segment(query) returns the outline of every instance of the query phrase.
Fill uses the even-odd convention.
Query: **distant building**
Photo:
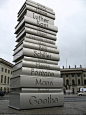
[[[1,58],[0,59],[0,91],[2,91],[7,92],[5,91],[9,92],[10,90],[10,79],[12,76],[12,74],[13,64]]]
[[[80,67],[78,68],[77,69],[75,64],[75,68],[70,68],[70,65],[69,68],[64,68],[64,65],[62,69],[61,67],[61,77],[63,78],[63,82],[64,90],[70,90],[74,93],[76,93],[80,91],[80,88],[86,88],[86,68],[82,68],[80,64]]]

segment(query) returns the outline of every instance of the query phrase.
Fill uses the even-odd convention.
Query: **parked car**
[[[86,96],[86,91],[78,93],[78,96]]]
[[[2,91],[0,91],[0,96],[4,96],[6,94]]]

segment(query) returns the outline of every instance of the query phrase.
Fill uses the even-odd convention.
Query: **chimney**
[[[76,69],[76,64],[75,67]]]
[[[64,65],[63,68],[64,70]]]
[[[69,64],[69,68],[70,70],[70,66]]]

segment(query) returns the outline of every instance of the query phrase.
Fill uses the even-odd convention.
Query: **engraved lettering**
[[[36,82],[35,85],[42,85],[53,86],[53,82],[51,81],[42,81],[40,78],[39,82],[36,78]]]
[[[42,37],[47,37],[47,33],[44,33],[40,31],[36,31],[38,32],[36,33]]]
[[[46,10],[45,6],[41,5],[42,4],[37,4],[38,8],[41,8],[46,11]]]
[[[43,63],[47,63],[47,60],[42,59],[38,59],[38,61]]]
[[[47,33],[44,33],[40,31],[37,31],[37,34],[42,37],[47,37]]]
[[[58,103],[58,98],[52,98],[51,94],[50,96],[45,99],[40,99],[42,98],[38,99],[36,98],[38,97],[32,96],[31,97],[29,101],[30,104],[32,105],[36,105],[49,104]]]
[[[47,12],[44,11],[39,9],[40,8],[36,8],[36,10],[37,12],[46,16],[47,16]]]
[[[40,31],[46,32],[47,31],[43,28],[38,27],[36,28]]]
[[[47,103],[47,99],[44,99],[43,102],[45,105]]]
[[[33,14],[33,18],[39,21],[44,21],[42,22],[48,23],[49,21],[49,20],[45,18],[44,19],[42,15],[38,15],[34,13]]]
[[[42,103],[42,99],[39,99],[38,104],[41,104]]]
[[[43,22],[48,23],[49,20],[45,19],[43,20],[45,21]]]
[[[29,101],[29,102],[31,105],[35,105],[35,103],[33,103],[36,102],[37,104],[37,100],[34,100],[34,102],[33,102],[33,99],[37,97],[33,96],[32,96]]]
[[[46,69],[50,69],[50,67],[51,66],[47,65],[41,63],[40,65],[40,62],[36,62],[36,67],[39,68],[43,69],[41,68]]]
[[[53,41],[43,38],[37,36],[31,35],[29,35],[29,38],[36,40],[39,40],[44,42],[53,43]]]
[[[34,57],[39,57],[44,58],[51,59],[51,55],[45,52],[40,52],[42,51],[38,52],[40,51],[34,51]]]
[[[47,51],[47,47],[45,46],[39,45],[39,50],[43,51]]]
[[[42,76],[54,76],[54,72],[46,72],[42,70],[34,71],[34,69],[31,69],[31,75],[35,75]]]
[[[48,28],[48,24],[41,23],[41,22],[37,20],[37,25],[40,25],[38,26]]]

